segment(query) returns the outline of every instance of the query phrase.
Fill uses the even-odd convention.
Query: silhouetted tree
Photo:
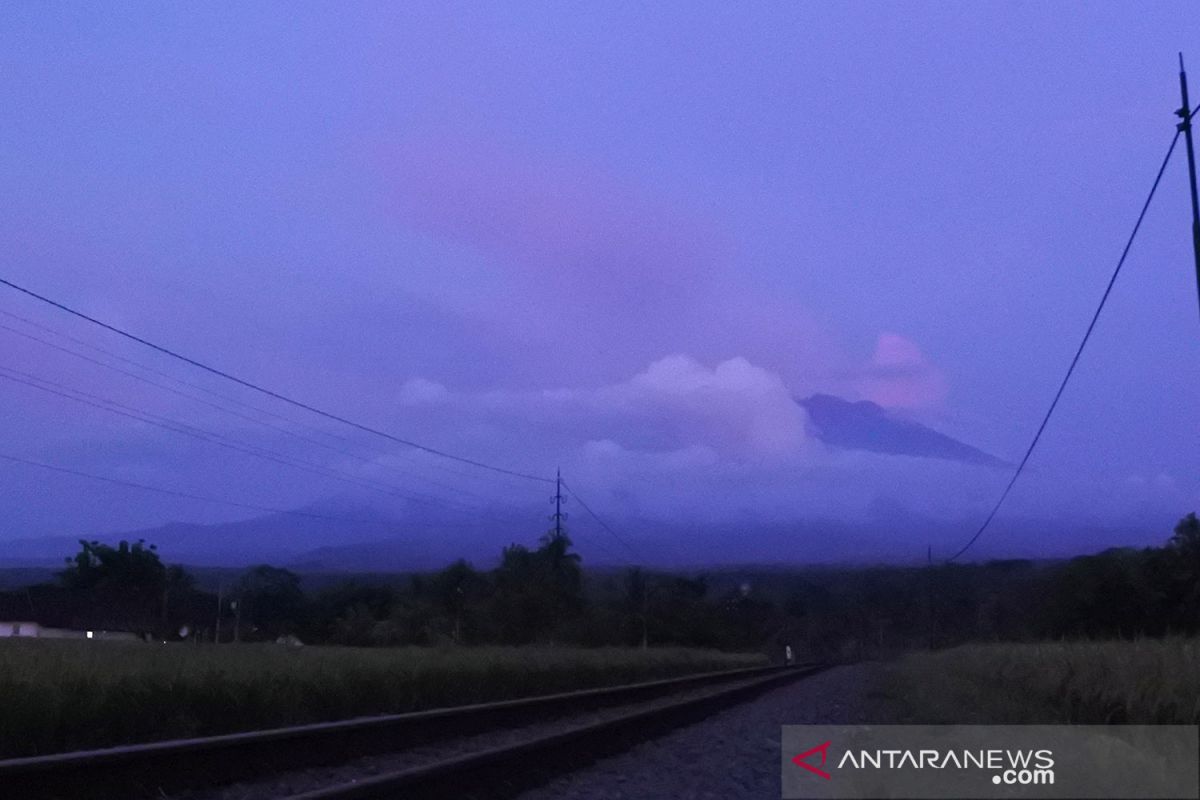
[[[396,590],[390,586],[368,585],[353,580],[325,589],[309,602],[302,636],[307,641],[327,641],[339,644],[366,646],[378,643],[392,643],[391,632],[388,628],[388,620],[398,599]]]
[[[434,600],[438,607],[451,621],[451,638],[456,643],[464,642],[464,621],[479,602],[487,595],[488,583],[486,579],[464,560],[460,559],[431,578],[431,589]]]
[[[1193,632],[1200,626],[1200,522],[1194,512],[1181,519],[1174,529],[1173,534],[1167,545],[1168,565],[1172,581],[1170,592],[1177,611],[1173,622],[1184,631]]]
[[[234,596],[240,606],[239,615],[243,623],[252,625],[260,637],[273,638],[285,633],[292,633],[301,618],[305,603],[305,599],[298,576],[288,570],[263,564],[252,568],[240,577],[234,589]]]
[[[180,565],[172,565],[166,568],[163,585],[161,618],[164,630],[169,628],[172,597],[177,598],[194,590],[194,579]]]
[[[569,551],[571,542],[565,534],[558,535],[551,533],[541,539],[541,546],[533,552],[521,545],[513,545],[503,550],[501,563],[495,572],[495,592],[492,605],[501,638],[511,644],[551,638],[570,619],[581,612],[583,606],[582,579],[579,556]]]
[[[648,645],[648,619],[650,595],[650,587],[647,577],[640,568],[633,568],[626,574],[624,604],[626,613],[642,649],[646,649]]]
[[[169,584],[168,570],[162,563],[153,545],[146,546],[143,539],[131,544],[122,540],[116,548],[99,542],[80,540],[80,552],[66,560],[68,567],[60,573],[60,581],[66,588],[90,594],[94,603],[118,626],[148,631],[154,629],[163,617],[162,610]]]

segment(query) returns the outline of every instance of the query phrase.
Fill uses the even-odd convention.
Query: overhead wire
[[[12,462],[56,472],[127,487],[188,499],[261,512],[333,521],[396,528],[396,522],[330,515],[293,509],[285,509],[218,498],[146,484],[49,464],[0,452],[0,459]]]
[[[637,559],[641,558],[640,553],[626,540],[594,512],[591,508],[575,490],[564,480],[562,484],[571,494],[571,495],[594,521],[624,547]]]
[[[1101,313],[1110,295],[1161,181],[1180,136],[1181,131],[1177,130],[1159,168],[1153,183],[1096,309],[1091,318],[1083,337],[1051,402],[1027,449],[996,503],[977,530],[963,546],[944,562],[953,562],[968,551],[981,537],[993,521],[1029,461],[1057,406],[1092,334]]]
[[[353,445],[356,441],[324,429],[246,402],[196,383],[178,377],[61,331],[7,310],[0,308],[0,314],[89,350],[177,384],[187,387],[240,407],[285,423],[292,424],[323,436]],[[82,358],[88,358],[77,352],[8,326],[0,325],[3,329]],[[92,361],[115,370],[115,365],[106,364],[97,359]]]
[[[187,364],[298,408],[345,425],[435,456],[494,472],[528,480],[552,484],[553,479],[509,469],[478,460],[454,454],[395,435],[322,409],[205,363],[101,320],[4,278],[0,277],[0,284],[97,326]]]
[[[348,450],[291,430],[282,425],[254,417],[223,405],[172,387],[125,369],[53,343],[34,335],[0,323],[0,330],[4,330],[76,358],[112,371],[178,396],[183,397],[250,423],[263,426],[287,436],[373,466],[382,466],[419,481],[463,495],[494,503],[493,499],[468,490],[428,478],[413,471],[387,461],[369,458]],[[344,437],[334,436],[334,438],[353,443]],[[14,316],[0,309],[0,314]],[[239,403],[253,410],[259,410],[254,407]],[[304,426],[313,430],[320,430],[309,426]],[[229,398],[224,398],[231,402],[236,402]],[[115,354],[107,354],[118,358]],[[382,453],[385,458],[389,455]]]
[[[170,381],[175,384],[188,387],[237,406],[288,424],[300,427],[330,439],[386,457],[392,457],[396,453],[336,433],[240,400],[197,383],[180,378],[53,328],[1,308],[0,314],[110,358]],[[445,464],[434,461],[423,465],[457,477],[476,480],[484,477],[479,471],[470,472],[453,464]],[[85,357],[68,349],[7,326],[0,327],[81,358]],[[391,468],[404,472],[399,466],[388,464]],[[108,365],[95,361],[103,366],[118,369],[113,365]],[[431,479],[421,477],[425,482],[434,483]],[[455,491],[465,491],[456,487]]]
[[[496,516],[481,509],[430,495],[414,494],[368,478],[357,477],[331,467],[290,457],[268,449],[237,442],[213,431],[139,409],[18,370],[0,366],[0,378],[172,432],[211,443],[217,446],[315,474],[354,484],[419,504],[442,507],[455,512],[476,515],[506,524],[516,521]]]

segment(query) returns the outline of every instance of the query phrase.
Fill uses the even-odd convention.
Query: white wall
[[[15,637],[37,637],[39,634],[40,627],[37,623],[24,621],[12,621],[10,622],[0,622],[0,638]]]
[[[0,621],[0,638],[26,637],[33,638],[63,638],[80,639],[84,638],[123,641],[141,641],[140,637],[134,633],[119,631],[105,631],[95,630],[90,637],[87,631],[55,628],[42,627],[33,622],[10,622]]]

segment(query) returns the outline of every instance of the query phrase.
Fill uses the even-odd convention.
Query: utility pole
[[[217,612],[214,636],[214,645],[220,643],[220,634],[221,618],[223,595],[223,583],[219,582],[218,586],[217,601]]]
[[[1197,282],[1198,299],[1200,299],[1200,198],[1198,200],[1196,169],[1191,120],[1191,113],[1186,74],[1181,52],[1179,56],[1180,69],[1181,107],[1176,113],[1182,119],[1177,127],[1184,135],[1186,145],[1191,199],[1193,244]]]
[[[642,591],[641,628],[642,626],[641,637],[641,650],[648,650],[648,624],[649,602],[649,583],[644,581]]]
[[[927,564],[925,572],[925,599],[926,645],[927,649],[932,650],[934,645],[934,627],[933,604],[933,574],[932,547],[930,543],[927,547]]]
[[[629,593],[633,602],[637,607],[636,613],[640,621],[641,635],[640,646],[642,650],[648,649],[648,629],[649,595],[650,589],[647,577],[640,567],[634,567],[629,574]]]
[[[555,513],[551,518],[554,523],[553,535],[555,539],[560,539],[563,535],[562,521],[566,518],[561,509],[563,498],[562,491],[561,468],[556,471],[556,493],[553,499],[555,503]]]

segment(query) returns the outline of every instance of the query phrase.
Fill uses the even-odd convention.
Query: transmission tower
[[[556,486],[556,493],[551,499],[555,505],[555,513],[550,516],[550,520],[555,524],[551,532],[553,538],[558,539],[564,536],[563,521],[569,516],[562,511],[562,505],[565,499],[562,492],[563,486],[561,475],[561,469],[557,469],[555,482]]]

